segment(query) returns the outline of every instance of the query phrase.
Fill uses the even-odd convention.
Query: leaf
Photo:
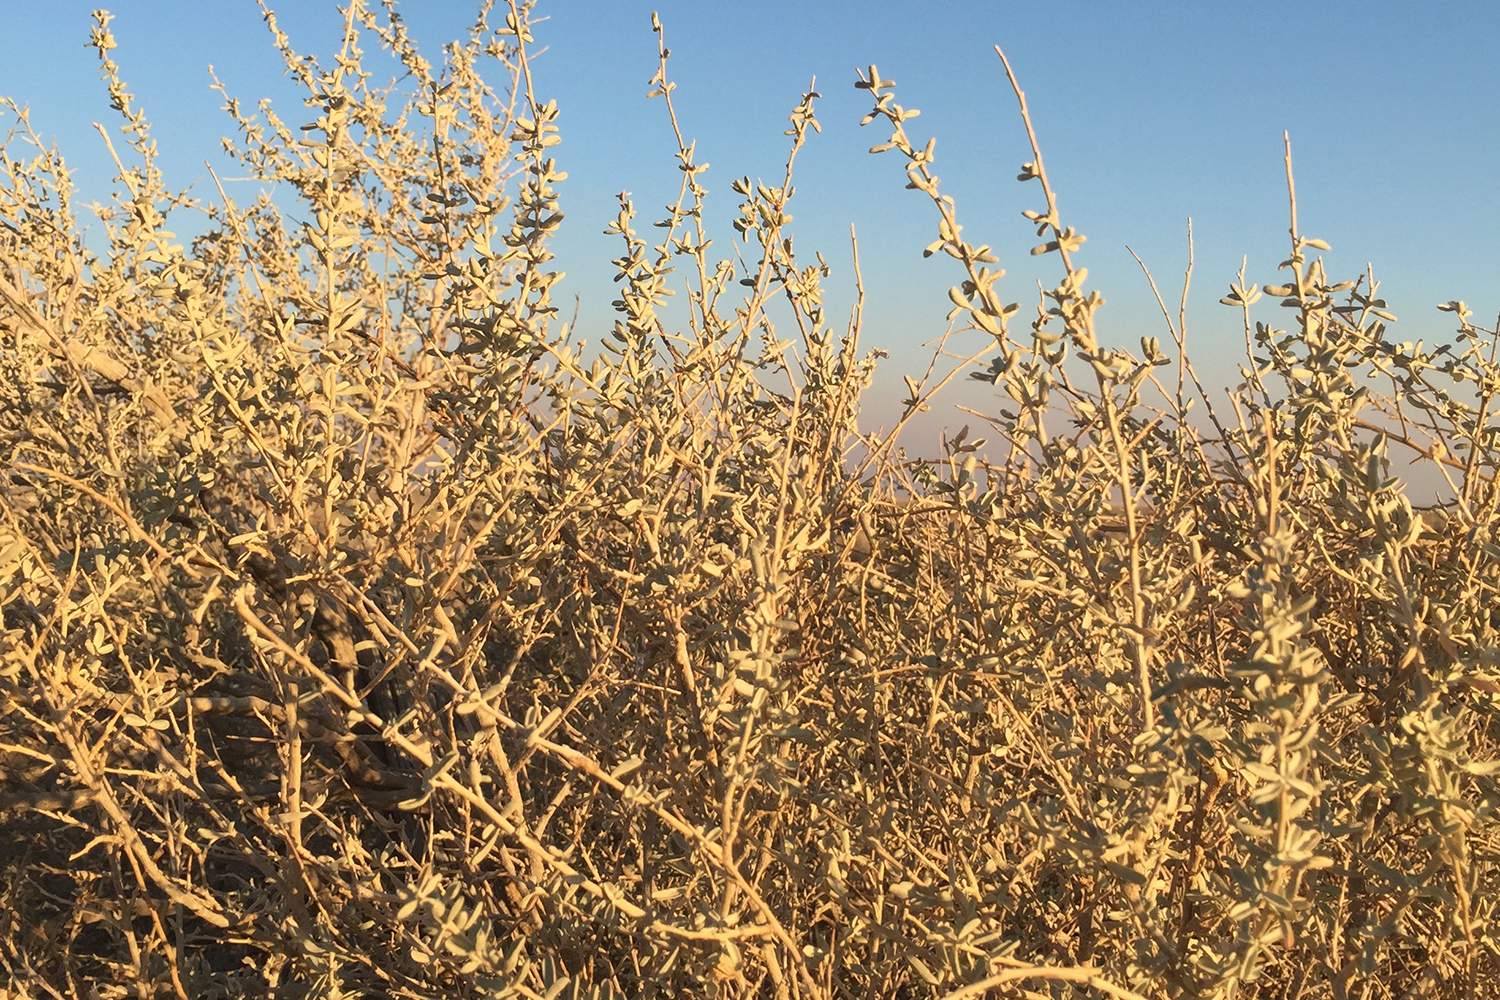
[[[927,984],[934,986],[939,985],[940,981],[925,964],[918,957],[908,952],[905,957],[908,963]]]

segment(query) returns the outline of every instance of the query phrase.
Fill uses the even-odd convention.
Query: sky
[[[1188,307],[1189,355],[1212,388],[1233,385],[1244,350],[1239,312],[1217,304],[1246,257],[1251,281],[1275,283],[1288,246],[1282,131],[1291,135],[1302,233],[1328,241],[1332,276],[1354,278],[1372,264],[1402,340],[1449,341],[1455,324],[1436,304],[1464,298],[1486,326],[1500,307],[1500,77],[1492,52],[1500,33],[1500,4],[1425,2],[1037,2],[700,0],[541,0],[534,75],[539,95],[559,102],[565,224],[556,244],[565,300],[579,299],[580,335],[596,344],[610,327],[618,238],[603,235],[622,189],[635,195],[642,230],[676,194],[675,147],[661,101],[645,97],[657,57],[649,16],[658,10],[666,32],[678,119],[708,169],[710,230],[727,256],[738,197],[728,187],[736,177],[779,179],[786,151],[786,117],[815,76],[821,129],[799,157],[792,227],[800,257],[820,249],[834,269],[826,283],[830,316],[845,316],[854,298],[848,227],[855,226],[867,295],[864,343],[891,351],[862,417],[867,430],[895,422],[902,374],[920,375],[946,325],[947,289],[963,278],[957,261],[920,251],[937,237],[937,216],[925,197],[906,189],[900,154],[869,155],[888,132],[858,124],[872,102],[854,86],[857,69],[876,64],[903,104],[923,112],[907,126],[917,141],[936,135],[936,169],[971,242],[991,244],[1009,273],[1000,287],[1030,315],[1038,284],[1058,281],[1056,256],[1029,257],[1035,238],[1020,211],[1041,206],[1040,189],[1013,179],[1031,151],[994,46],[1003,46],[1023,85],[1064,221],[1089,237],[1079,259],[1107,301],[1098,319],[1106,345],[1137,348],[1140,336],[1168,336],[1151,291],[1127,247],[1148,263],[1176,313],[1191,217],[1197,259]],[[205,161],[232,175],[217,138],[233,130],[208,77],[209,64],[245,107],[266,95],[293,121],[303,111],[252,0],[116,0],[113,59],[152,122],[170,184],[211,192]],[[92,122],[113,123],[89,40],[92,3],[0,1],[9,40],[0,68],[0,94],[30,106],[34,128],[61,146],[86,202],[106,197],[113,172]],[[272,4],[298,50],[326,56],[337,49],[341,19],[331,1]],[[421,0],[399,8],[431,60],[474,19],[468,0]],[[971,381],[946,396],[919,433],[976,422],[954,406],[992,413],[1001,405],[993,388]],[[1254,316],[1284,326],[1291,317],[1264,301]],[[369,42],[367,65],[397,74]],[[954,342],[966,354],[986,346],[981,334]]]

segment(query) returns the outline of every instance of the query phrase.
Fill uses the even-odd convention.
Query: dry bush
[[[877,354],[860,352],[858,308],[841,335],[822,307],[823,264],[798,264],[787,226],[794,156],[816,127],[811,92],[792,111],[785,178],[736,184],[746,265],[709,253],[701,168],[679,132],[680,197],[653,243],[620,203],[619,318],[602,355],[577,343],[558,315],[549,239],[559,227],[556,108],[532,94],[529,2],[490,12],[433,68],[394,17],[350,0],[344,44],[331,68],[299,55],[266,17],[316,119],[304,127],[226,98],[244,168],[298,204],[197,202],[166,187],[144,117],[119,79],[104,13],[93,38],[126,141],[101,253],[83,243],[65,168],[12,103],[0,194],[0,436],[0,531],[3,962],[11,997],[1323,997],[1482,996],[1497,978],[1496,712],[1497,340],[1455,303],[1460,339],[1439,351],[1391,341],[1373,279],[1333,282],[1294,219],[1284,286],[1233,285],[1251,356],[1242,386],[1215,406],[1182,358],[1183,328],[1163,307],[1179,361],[1147,337],[1138,356],[1105,346],[1077,256],[1083,238],[1060,221],[1039,153],[1021,174],[1044,198],[1030,218],[1062,272],[1028,330],[1014,331],[988,248],[967,243],[887,80],[862,77],[912,187],[933,199],[943,251],[962,266],[954,316],[994,336],[998,447],[957,436],[941,464],[911,463],[855,425]],[[1453,485],[1445,510],[1414,512],[1387,449],[1410,451]],[[405,91],[376,89],[359,47],[372,39],[405,69]],[[674,282],[686,288],[686,326],[669,331],[658,312]],[[1282,300],[1289,331],[1250,319],[1262,293]],[[204,214],[189,247],[165,227],[183,213]],[[938,374],[913,385],[908,417],[946,380]],[[475,72],[484,56],[509,72],[498,92]],[[665,49],[654,92],[671,108]]]

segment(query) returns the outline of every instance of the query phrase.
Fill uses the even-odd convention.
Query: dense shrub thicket
[[[1144,337],[1138,355],[1111,347],[1038,153],[1020,175],[1039,193],[1032,221],[1060,275],[1027,326],[1003,299],[993,252],[967,242],[888,81],[864,74],[874,124],[940,220],[933,245],[958,263],[954,318],[993,335],[994,443],[955,437],[940,463],[911,463],[855,422],[878,352],[861,352],[859,307],[846,324],[824,313],[825,263],[799,263],[788,227],[794,157],[817,126],[811,92],[791,112],[785,177],[730,185],[741,200],[735,253],[705,233],[703,169],[679,130],[680,198],[648,238],[621,197],[618,318],[602,352],[579,344],[555,303],[559,113],[530,86],[531,3],[489,9],[436,68],[419,54],[396,15],[350,0],[344,44],[330,65],[298,54],[266,13],[275,41],[314,112],[308,125],[226,98],[236,156],[277,198],[195,200],[166,187],[145,118],[119,77],[104,12],[93,37],[123,133],[115,203],[99,210],[108,246],[84,244],[64,164],[12,103],[0,191],[0,838],[0,961],[9,997],[1193,997],[1472,997],[1497,991],[1497,764],[1497,339],[1456,302],[1458,340],[1438,350],[1392,340],[1372,276],[1335,282],[1293,219],[1283,285],[1257,288],[1241,273],[1224,302],[1242,310],[1249,358],[1238,390],[1210,399],[1182,357],[1182,324],[1162,308],[1177,354]],[[1451,484],[1450,505],[1414,511],[1391,452]],[[360,47],[373,42],[400,62],[404,90],[375,86]],[[945,380],[910,380],[909,417]],[[657,313],[673,290],[686,294],[681,325]],[[665,48],[653,92],[672,107]],[[166,227],[197,212],[188,245]],[[482,82],[480,63],[504,69],[503,89]]]

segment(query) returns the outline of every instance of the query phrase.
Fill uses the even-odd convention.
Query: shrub
[[[1020,333],[989,248],[967,243],[888,80],[861,75],[911,186],[935,204],[941,250],[961,265],[953,315],[994,336],[998,447],[957,434],[939,463],[910,462],[855,422],[879,352],[860,350],[861,309],[839,333],[821,301],[828,266],[798,263],[787,224],[793,161],[817,125],[811,92],[792,111],[785,178],[734,184],[750,268],[710,254],[701,166],[678,131],[681,194],[653,244],[621,199],[618,318],[602,353],[584,348],[558,314],[550,239],[560,227],[557,111],[530,86],[531,3],[489,10],[435,70],[395,17],[350,0],[343,46],[331,69],[297,53],[267,14],[277,44],[316,117],[300,131],[263,103],[253,115],[225,95],[243,167],[298,204],[201,202],[166,187],[145,118],[119,78],[104,12],[92,37],[126,141],[100,253],[82,241],[62,156],[40,144],[17,104],[0,187],[0,426],[7,474],[0,483],[0,701],[5,919],[0,951],[12,996],[767,997],[1372,997],[1480,995],[1495,980],[1497,639],[1496,339],[1455,302],[1459,339],[1436,350],[1393,340],[1373,276],[1333,282],[1293,215],[1285,284],[1258,288],[1241,273],[1224,301],[1244,312],[1245,381],[1216,406],[1183,356],[1183,328],[1162,308],[1178,357],[1143,337],[1139,356],[1107,346],[1078,256],[1084,238],[1060,220],[1039,152],[1020,174],[1043,195],[1030,218],[1062,276]],[[1395,446],[1450,483],[1451,504],[1414,510],[1387,453]],[[373,87],[359,46],[372,38],[408,71],[403,93]],[[686,325],[670,331],[658,311],[685,271]],[[1282,300],[1289,330],[1250,318],[1262,295]],[[207,220],[187,247],[166,226],[188,211]],[[911,380],[908,418],[947,380]],[[509,75],[497,92],[475,70],[488,55]],[[653,93],[672,105],[664,47]],[[774,303],[796,330],[784,340],[767,315]]]

